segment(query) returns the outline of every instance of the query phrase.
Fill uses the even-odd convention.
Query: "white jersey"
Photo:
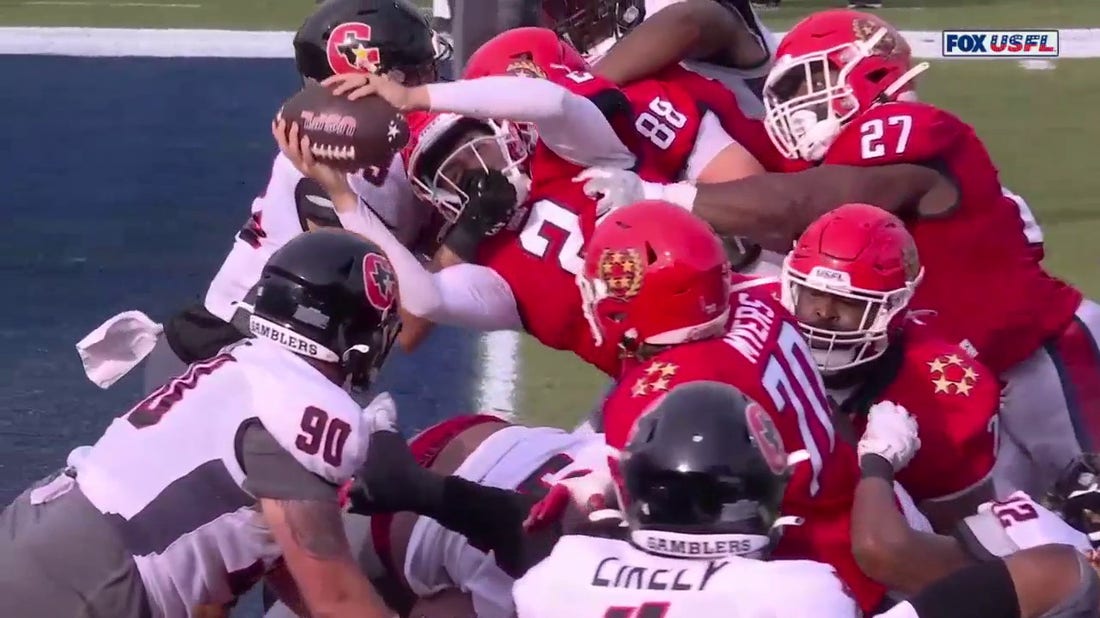
[[[258,579],[282,554],[257,507],[257,500],[242,488],[246,475],[240,464],[240,438],[249,424],[258,422],[303,466],[334,485],[346,481],[363,461],[371,428],[362,426],[363,412],[341,388],[325,379],[303,359],[265,340],[251,340],[215,357],[189,366],[187,371],[147,397],[124,416],[116,418],[77,466],[77,482],[89,501],[115,525],[136,563],[155,616],[186,616],[195,605],[231,602],[242,574]]]
[[[513,587],[518,618],[558,618],[564,616],[601,616],[611,618],[702,618],[735,616],[741,618],[857,618],[860,614],[855,602],[847,593],[832,567],[812,561],[760,561],[733,556],[716,560],[677,559],[646,553],[624,540],[570,534],[559,540],[550,556],[527,572]]]
[[[1024,492],[1016,492],[1003,500],[985,503],[979,507],[977,513],[966,518],[960,524],[956,534],[972,553],[1003,557],[1022,550],[1049,544],[1061,544],[1073,546],[1083,552],[1089,552],[1092,547],[1087,535],[1073,528],[1057,515],[1036,502]]]
[[[263,266],[271,255],[294,237],[306,231],[306,212],[330,212],[331,219],[336,222],[332,203],[316,183],[304,177],[284,155],[280,154],[275,158],[267,188],[253,202],[249,220],[236,236],[233,247],[209,286],[204,303],[207,311],[228,322],[233,317],[236,307],[259,279]],[[395,156],[387,170],[376,170],[369,181],[365,175],[348,175],[349,183],[360,198],[360,207],[372,210],[403,244],[409,244],[416,240],[429,217],[429,209],[415,198],[401,156]]]
[[[497,431],[484,441],[454,473],[459,476],[484,485],[525,491],[529,488],[547,487],[559,481],[606,467],[608,453],[603,434],[578,435],[554,428],[517,426]],[[480,618],[508,618],[515,615],[511,592],[513,580],[498,567],[492,557],[471,546],[466,538],[443,527],[434,520],[422,517],[417,520],[409,540],[404,569],[405,576],[413,592],[422,597],[445,588],[455,587],[471,593],[477,614]]]

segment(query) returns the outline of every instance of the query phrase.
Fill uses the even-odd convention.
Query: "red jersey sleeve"
[[[916,501],[945,499],[967,490],[989,477],[995,461],[997,422],[1000,392],[999,383],[990,371],[972,359],[960,347],[935,340],[908,342],[904,367],[882,398],[903,405],[917,420],[921,447],[909,465],[897,473],[897,479]]]
[[[958,141],[970,132],[969,127],[956,117],[947,112],[923,103],[895,102],[881,105],[865,112],[845,127],[826,155],[825,163],[869,166],[902,163],[921,164],[947,157],[955,147]]]

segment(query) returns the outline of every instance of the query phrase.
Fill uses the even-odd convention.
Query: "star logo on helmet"
[[[638,294],[643,283],[644,267],[639,253],[633,249],[616,250],[612,249],[605,249],[601,254],[597,266],[599,279],[603,281],[606,285],[608,296],[624,301],[632,298]]]
[[[788,456],[778,430],[769,414],[758,404],[754,402],[750,402],[745,411],[747,425],[754,442],[771,471],[776,474],[782,474],[788,467]]]
[[[955,394],[965,396],[969,396],[979,377],[976,371],[958,353],[940,355],[928,363],[935,394]]]
[[[644,369],[644,374],[636,381],[631,390],[633,397],[639,397],[649,394],[668,391],[672,380],[679,368],[677,364],[655,361]]]
[[[380,50],[376,46],[371,46],[372,30],[368,24],[357,22],[349,22],[337,26],[330,34],[327,46],[327,53],[329,64],[336,74],[359,72],[365,72],[376,73],[381,62]]]
[[[376,253],[369,253],[364,256],[363,267],[363,274],[365,294],[369,303],[384,315],[392,309],[396,302],[396,278],[389,262],[383,255]]]

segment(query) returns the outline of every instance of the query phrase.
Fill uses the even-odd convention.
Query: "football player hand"
[[[290,123],[288,128],[287,122],[281,118],[272,122],[272,133],[281,151],[300,173],[318,183],[329,195],[335,204],[357,203],[357,199],[350,187],[345,173],[315,160],[311,152],[309,139],[306,135],[299,138],[299,125],[295,122]]]
[[[597,218],[602,217],[616,209],[625,206],[647,199],[646,185],[652,184],[644,181],[636,174],[628,170],[611,168],[593,167],[584,170],[574,178],[574,182],[584,182],[583,191],[589,197],[597,200],[596,205]]]
[[[591,472],[582,476],[565,479],[553,485],[545,497],[533,506],[523,524],[525,530],[530,532],[542,529],[565,519],[568,513],[578,514],[585,519],[594,512],[609,508],[612,483],[610,476],[606,473]]]
[[[857,450],[860,457],[866,454],[878,455],[890,463],[895,472],[903,468],[909,463],[920,447],[917,422],[904,407],[889,401],[882,401],[870,407],[866,429],[858,444]]]
[[[400,111],[427,110],[430,106],[430,100],[424,87],[409,88],[385,75],[366,73],[336,74],[324,80],[321,84],[331,89],[334,95],[343,95],[352,101],[371,96],[379,96]]]

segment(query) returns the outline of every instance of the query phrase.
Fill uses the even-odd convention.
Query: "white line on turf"
[[[96,2],[85,0],[29,0],[18,4],[25,6],[102,6],[114,8],[174,8],[197,9],[202,7],[202,4],[179,3],[131,2],[112,2],[108,3]]]
[[[289,58],[293,57],[292,31],[252,31],[157,29],[83,28],[0,27],[0,54],[33,54],[116,57],[125,56],[168,57]],[[1061,29],[1060,34],[1060,58],[1100,58],[1100,29]],[[941,31],[903,31],[916,58],[941,58]],[[62,2],[71,0],[30,0]]]
[[[482,413],[493,413],[509,420],[515,419],[516,395],[520,370],[520,334],[513,331],[498,331],[483,334],[479,341],[481,367],[476,402],[478,406],[476,411]]]

